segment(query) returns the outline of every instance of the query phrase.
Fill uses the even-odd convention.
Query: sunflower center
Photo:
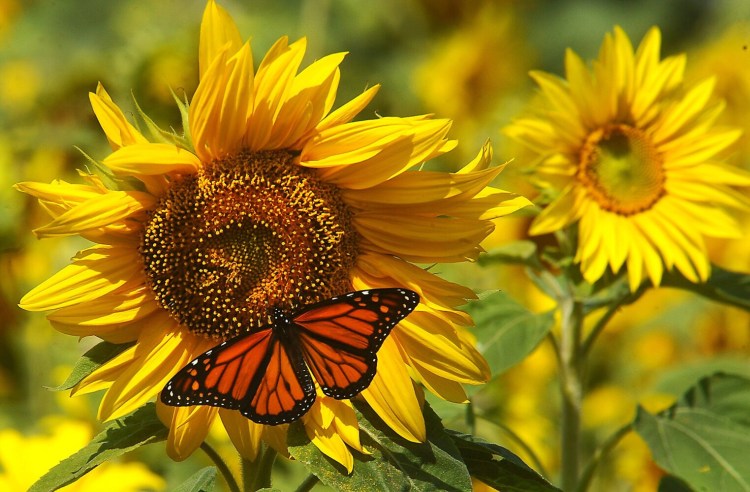
[[[140,248],[148,282],[158,302],[171,316],[194,332],[212,338],[227,339],[269,322],[273,306],[289,310],[352,290],[347,276],[356,256],[358,237],[351,223],[351,215],[336,186],[318,180],[313,171],[296,165],[292,153],[285,151],[267,151],[241,154],[212,163],[195,175],[189,176],[174,184],[161,200],[145,226]]]
[[[606,126],[590,134],[581,150],[577,177],[583,183],[594,200],[604,209],[622,215],[632,215],[645,211],[654,205],[665,193],[665,176],[663,166],[663,159],[649,138],[640,130],[624,124]]]

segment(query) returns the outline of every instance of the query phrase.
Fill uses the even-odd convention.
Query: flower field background
[[[203,1],[0,1],[0,490],[26,490],[54,464],[85,446],[104,426],[96,417],[100,394],[69,397],[69,392],[49,390],[64,383],[80,356],[100,340],[65,336],[53,329],[42,313],[25,313],[16,306],[23,295],[69,262],[88,243],[80,238],[59,237],[38,241],[30,231],[45,224],[44,213],[31,198],[12,189],[17,182],[63,180],[76,183],[87,161],[77,148],[97,157],[109,151],[87,99],[100,81],[129,117],[136,113],[133,97],[163,129],[182,126],[172,93],[192,95],[198,83],[197,44]],[[460,141],[456,150],[429,163],[435,171],[456,171],[473,158],[488,138],[493,143],[495,164],[510,161],[494,185],[549,205],[533,167],[539,157],[514,134],[512,125],[543,101],[540,88],[528,74],[533,69],[565,77],[566,49],[570,48],[586,62],[596,59],[605,36],[619,25],[636,48],[654,25],[661,31],[661,58],[686,53],[684,85],[690,89],[711,76],[716,80],[707,105],[726,102],[715,124],[719,128],[739,128],[745,132],[719,152],[722,162],[750,172],[750,4],[740,0],[708,2],[508,1],[388,0],[371,9],[354,0],[226,2],[222,2],[244,35],[251,35],[257,61],[281,34],[309,40],[304,66],[330,53],[346,51],[336,106],[378,83],[384,87],[360,117],[395,116],[431,113],[454,121],[449,137]],[[714,382],[714,394],[737,394],[735,404],[726,403],[725,415],[750,407],[746,377],[750,378],[750,323],[747,276],[701,288],[666,273],[661,288],[649,288],[636,298],[626,280],[601,291],[589,305],[583,331],[594,332],[602,319],[608,322],[587,354],[579,432],[582,464],[613,434],[617,436],[591,475],[589,490],[658,490],[668,469],[644,439],[649,417],[681,401],[700,401],[698,381],[720,372],[738,376]],[[495,232],[481,245],[488,253],[472,264],[439,265],[436,274],[475,290],[481,299],[467,306],[478,327],[471,332],[494,374],[486,385],[469,388],[471,405],[448,403],[430,394],[427,400],[446,428],[475,435],[509,449],[542,476],[559,486],[562,467],[560,375],[555,348],[546,333],[561,331],[560,299],[542,278],[529,278],[546,270],[538,267],[536,253],[553,242],[551,235],[528,236],[535,212],[530,208],[496,220]],[[71,485],[69,490],[172,490],[213,461],[199,451],[180,464],[165,459],[164,444],[157,441],[104,464]],[[739,237],[707,239],[707,255],[716,272],[750,272],[750,214],[740,206],[729,212],[741,232]],[[279,459],[274,468],[274,487],[293,490],[309,473],[298,463]],[[208,436],[213,447],[238,474],[241,464],[229,439],[217,429]],[[737,484],[750,484],[750,470],[733,470]],[[638,417],[641,430],[617,432]],[[749,434],[746,416],[733,423]],[[737,188],[740,202],[749,188]]]

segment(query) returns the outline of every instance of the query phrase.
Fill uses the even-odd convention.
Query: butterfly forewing
[[[377,351],[394,326],[411,312],[419,303],[419,296],[414,292],[404,289],[375,289],[367,291],[358,291],[334,298],[304,309],[292,318],[297,327],[300,344],[307,363],[325,394],[338,399],[351,398],[367,387],[374,377],[377,367]]]
[[[178,372],[167,384],[161,394],[161,398],[164,403],[176,406],[201,405],[209,405],[232,409],[240,408],[244,396],[255,392],[253,385],[257,385],[260,365],[272,341],[272,331],[267,329],[244,336],[235,338],[223,343],[201,355]]]

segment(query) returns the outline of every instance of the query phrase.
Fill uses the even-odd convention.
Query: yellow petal
[[[149,315],[160,308],[149,289],[144,287],[135,290],[112,294],[91,300],[80,306],[61,308],[46,316],[49,320],[69,324],[74,324],[84,326],[99,326],[132,322]]]
[[[238,410],[232,410],[220,409],[219,414],[226,430],[234,446],[245,459],[252,461],[256,459],[260,450],[263,426],[252,421],[243,416]]]
[[[37,198],[52,217],[57,217],[79,204],[99,196],[104,192],[100,189],[89,185],[72,184],[59,180],[55,180],[51,183],[25,182],[18,183],[13,187],[17,190]]]
[[[270,140],[274,140],[279,129],[277,117],[283,104],[289,96],[294,79],[306,49],[306,39],[302,39],[286,47],[286,39],[282,38],[269,51],[258,69],[255,79],[255,99],[253,112],[247,127],[246,140],[246,145],[249,150],[255,150],[266,149]]]
[[[89,93],[89,98],[95,114],[113,150],[116,150],[123,146],[148,143],[148,141],[125,117],[122,111],[112,100],[100,82],[97,86],[96,93]]]
[[[420,296],[420,303],[437,308],[447,308],[452,309],[465,304],[467,300],[477,298],[472,290],[458,284],[450,282],[417,266],[390,255],[381,255],[370,253],[362,253],[357,258],[357,264],[350,275],[353,282],[362,282],[363,288],[359,289],[400,286],[406,287],[417,292]]]
[[[556,231],[561,229],[573,222],[580,216],[575,207],[576,201],[575,190],[572,186],[565,189],[558,198],[542,210],[542,211],[534,220],[528,232],[532,235],[537,235]]]
[[[317,125],[316,130],[320,132],[329,128],[341,125],[349,122],[369,104],[380,88],[379,83],[365,91],[336,110],[331,113]]]
[[[446,401],[457,403],[468,403],[468,398],[466,392],[461,384],[453,380],[444,378],[437,375],[428,368],[422,366],[419,362],[412,360],[411,366],[419,377],[421,383],[432,393]]]
[[[71,396],[87,394],[109,388],[124,372],[127,368],[131,366],[136,359],[137,345],[130,347],[102,365],[78,383],[71,391]]]
[[[171,377],[191,360],[207,350],[216,343],[191,334],[184,329],[174,329],[174,323],[165,313],[165,326],[155,326],[153,330],[146,330],[137,343],[136,359],[110,387],[101,402],[99,410],[99,419],[104,420],[115,419],[128,413],[141,406],[160,392]]]
[[[409,210],[415,213],[430,213],[436,215],[440,215],[444,207],[460,201],[468,201],[496,178],[502,168],[495,168],[468,174],[421,171],[407,171],[373,187],[365,189],[349,190],[344,190],[343,194],[347,202],[368,208],[367,204],[373,204],[389,206],[394,209],[409,204]],[[418,203],[422,207],[415,207]]]
[[[424,367],[441,377],[464,383],[479,384],[486,382],[490,376],[490,371],[487,363],[478,351],[463,341],[452,326],[437,314],[420,310],[414,312],[399,323],[393,334],[408,355],[410,359],[417,361]]]
[[[652,137],[655,145],[665,141],[682,130],[683,126],[687,124],[699,113],[703,110],[708,101],[711,96],[715,83],[715,79],[708,79],[695,86],[683,97],[676,103],[662,111],[660,115],[660,120],[654,123],[655,130]]]
[[[398,216],[390,214],[381,215],[367,212],[362,212],[354,217],[353,222],[358,231],[363,237],[363,246],[372,251],[400,256],[405,260],[424,263],[462,261],[475,258],[481,250],[479,244],[492,230],[494,226],[489,222],[457,218],[445,218]]]
[[[270,446],[281,455],[290,458],[290,454],[287,447],[287,436],[289,425],[287,424],[280,425],[272,426],[266,425],[262,426],[263,429],[262,440]]]
[[[55,218],[52,222],[33,231],[39,238],[63,236],[82,233],[94,229],[108,226],[121,222],[139,212],[154,208],[157,199],[148,193],[133,191],[113,191],[97,196],[79,204]]]
[[[169,429],[166,447],[168,456],[175,461],[182,461],[189,457],[204,441],[219,408],[208,406],[173,407],[165,405],[161,401],[157,401],[157,414],[159,418]]]
[[[104,163],[116,174],[131,175],[135,177],[161,175],[173,173],[190,174],[196,173],[201,166],[201,161],[191,152],[171,144],[151,143],[153,144],[136,144],[121,148],[104,159]]]
[[[190,130],[196,152],[203,162],[208,162],[237,153],[244,145],[245,133],[253,108],[254,95],[253,60],[249,44],[245,43],[235,55],[227,60],[225,55],[218,56],[208,70],[197,88],[189,109]]]
[[[335,427],[331,427],[324,429],[315,424],[313,419],[302,418],[305,423],[305,430],[312,443],[324,454],[342,465],[347,471],[347,473],[351,473],[353,469],[353,457],[349,449],[336,431]]]
[[[336,128],[341,132],[337,135],[328,135],[317,142],[313,141],[303,149],[300,164],[304,166],[321,168],[320,173],[324,179],[343,188],[362,189],[377,185],[413,167],[448,151],[456,144],[444,139],[452,123],[448,120],[421,119],[417,118],[382,118],[376,121],[351,123]],[[352,134],[353,127],[358,127],[365,132],[361,134]],[[324,157],[325,153],[332,151],[336,154]]]
[[[384,422],[402,437],[412,442],[424,442],[426,438],[426,430],[421,407],[415,393],[414,387],[396,343],[392,338],[387,337],[378,353],[378,370],[370,386],[361,393],[367,402]]]
[[[267,144],[267,148],[301,148],[306,140],[307,136],[330,110],[334,100],[340,76],[338,67],[345,57],[345,53],[338,53],[324,57],[312,64],[295,77],[289,92],[282,104],[275,119],[275,128]],[[302,145],[296,144],[300,139]]]
[[[337,432],[348,446],[353,448],[362,453],[366,454],[370,454],[368,450],[361,445],[358,420],[351,403],[347,400],[337,400],[332,398],[324,397],[321,400],[322,404],[330,408],[334,416],[333,424]]]
[[[199,58],[200,78],[203,79],[208,68],[222,50],[232,54],[239,50],[243,40],[234,22],[229,14],[213,0],[209,0],[204,11],[200,29]]]
[[[123,248],[99,245],[80,252],[73,260],[73,262],[33,289],[21,299],[19,306],[27,311],[42,311],[62,308],[100,298],[118,289],[131,280],[141,283],[142,265],[137,249],[131,248]]]

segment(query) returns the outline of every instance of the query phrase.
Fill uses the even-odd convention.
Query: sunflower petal
[[[121,148],[104,159],[104,163],[116,174],[131,175],[136,177],[141,176],[166,175],[172,173],[191,174],[196,172],[201,166],[201,161],[192,153],[175,145],[152,143],[150,144],[136,144]]]
[[[82,251],[74,258],[73,262],[33,289],[22,298],[19,305],[23,309],[31,311],[42,311],[58,309],[100,298],[120,288],[130,280],[140,280],[142,268],[139,253],[134,249],[99,245]]]
[[[165,314],[165,325],[171,321],[172,329],[155,329],[144,332],[138,342],[137,358],[112,385],[107,391],[100,404],[99,415],[100,420],[109,420],[119,418],[139,407],[160,392],[172,375],[190,361],[213,346],[215,342],[195,336],[184,330],[174,329],[174,322]]]
[[[209,0],[204,11],[200,29],[199,56],[200,79],[203,79],[209,67],[216,57],[223,51],[233,54],[241,48],[242,39],[236,25],[225,9],[220,6],[213,0]]]
[[[156,198],[149,194],[135,191],[111,191],[111,192],[99,195],[73,207],[56,218],[51,222],[33,231],[39,238],[63,236],[78,234],[98,228],[109,226],[126,219],[137,213],[153,208],[156,203]]]
[[[121,109],[114,103],[109,95],[105,90],[101,83],[97,83],[96,93],[89,93],[89,98],[94,112],[113,150],[116,150],[123,146],[148,143],[148,141],[125,117]]]
[[[169,429],[166,448],[168,456],[175,461],[182,461],[189,457],[203,442],[207,436],[212,423],[216,416],[219,408],[208,406],[170,407],[157,400],[157,416]]]
[[[261,447],[261,439],[263,431],[263,426],[252,421],[243,416],[238,410],[232,410],[220,409],[219,412],[222,422],[235,448],[239,451],[243,458],[252,461],[256,459]]]
[[[387,337],[378,353],[378,369],[370,386],[361,393],[367,402],[384,422],[402,437],[412,442],[424,442],[426,438],[426,430],[421,407],[415,393],[414,386],[405,366],[396,343],[392,338]]]

